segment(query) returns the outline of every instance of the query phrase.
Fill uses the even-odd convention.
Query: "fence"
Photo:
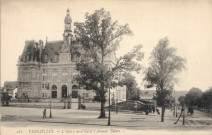
[[[91,110],[99,110],[101,106],[102,105],[98,102],[94,101],[91,99],[83,99],[83,98],[79,101],[80,100],[77,98],[72,98],[68,103],[68,100],[66,99],[49,99],[35,98],[33,99],[18,99],[12,100],[9,102],[9,106],[16,107],[21,107],[38,108],[50,108],[50,106],[54,109],[78,109],[79,107],[79,103],[80,101],[80,104],[85,105],[86,109]],[[108,106],[108,102],[107,103],[106,101],[105,106]],[[69,105],[70,107],[70,108],[68,107]]]

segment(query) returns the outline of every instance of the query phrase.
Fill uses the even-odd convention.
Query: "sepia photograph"
[[[0,135],[6,135],[126,135],[201,135],[212,135],[212,0],[104,0],[0,0],[1,9],[0,16],[0,29],[1,87]]]

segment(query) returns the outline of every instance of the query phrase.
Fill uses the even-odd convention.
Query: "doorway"
[[[57,87],[58,86],[54,85],[52,87],[52,98],[57,98]]]
[[[57,98],[57,91],[52,91],[52,98]]]
[[[72,98],[78,98],[78,91],[72,91]]]
[[[74,85],[72,87],[72,98],[78,98],[78,94],[77,87],[78,86]]]
[[[67,98],[67,87],[68,86],[64,85],[62,87],[62,98]]]

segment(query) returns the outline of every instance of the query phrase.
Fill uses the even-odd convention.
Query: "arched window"
[[[57,90],[57,86],[55,85],[53,85],[52,88],[52,90]]]
[[[64,85],[62,87],[62,98],[67,98],[67,87],[68,86]]]
[[[77,88],[77,85],[73,85],[72,88],[72,90],[77,90],[78,86]]]
[[[78,88],[77,85],[73,85],[72,88],[72,98],[77,98],[78,97],[78,93],[77,88]]]

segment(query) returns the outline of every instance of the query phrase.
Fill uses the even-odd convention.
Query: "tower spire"
[[[65,21],[64,19],[65,27],[65,31],[71,31],[71,26],[72,20],[70,16],[70,11],[68,7],[66,14]]]
[[[67,41],[67,44],[70,45],[71,43],[72,33],[71,26],[72,20],[70,16],[70,12],[69,7],[66,12],[65,20],[64,21],[65,27],[63,37],[64,37],[64,41]]]

